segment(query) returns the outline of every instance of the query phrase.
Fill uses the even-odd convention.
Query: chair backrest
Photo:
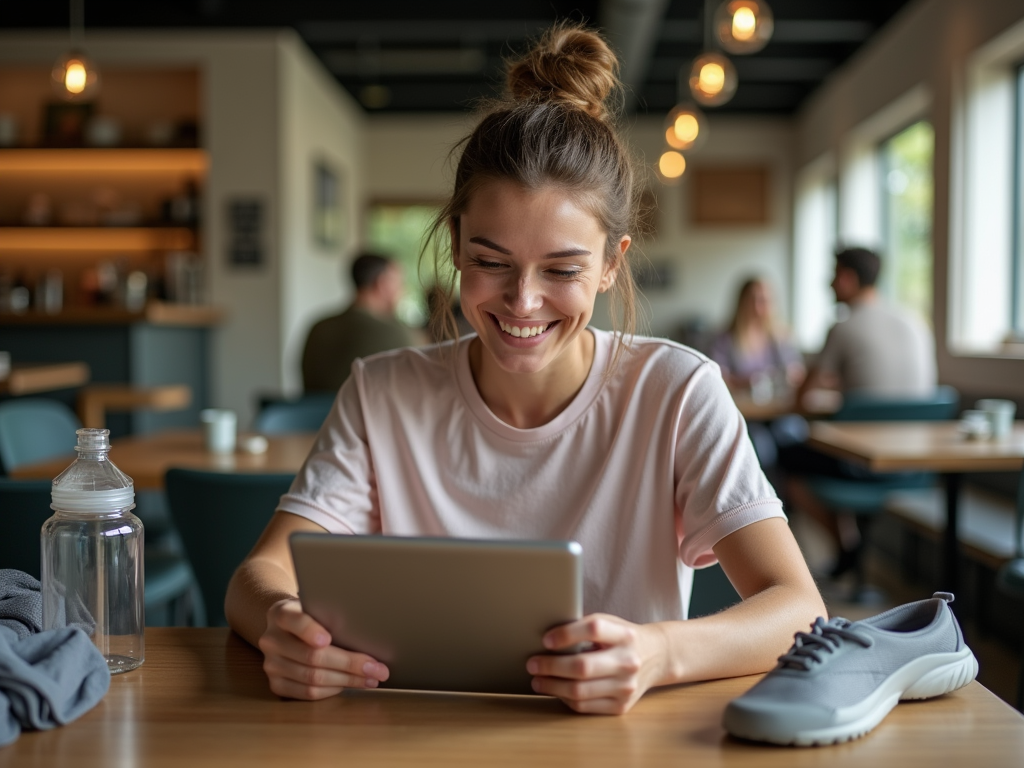
[[[294,401],[281,401],[268,404],[258,415],[254,425],[256,431],[265,434],[277,434],[318,431],[333,406],[335,394],[311,394]]]
[[[0,569],[11,568],[23,571],[39,579],[41,572],[40,551],[40,537],[42,525],[53,513],[49,506],[51,502],[51,480],[37,480],[23,481],[0,477]]]
[[[171,512],[202,593],[210,626],[225,626],[226,622],[223,609],[227,585],[235,570],[253,547],[276,510],[280,496],[287,492],[294,478],[293,474],[222,473],[180,469],[171,469],[166,474],[165,485]]]
[[[77,441],[75,433],[82,425],[68,406],[58,401],[40,398],[21,398],[8,400],[0,403],[0,457],[5,471],[9,472],[19,466],[59,456],[72,454]]]
[[[959,404],[959,393],[955,388],[943,385],[936,388],[935,393],[929,397],[911,398],[887,398],[882,396],[853,392],[844,395],[842,406],[832,419],[837,421],[949,420],[957,415]]]

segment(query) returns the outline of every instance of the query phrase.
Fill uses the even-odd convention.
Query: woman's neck
[[[580,334],[577,344],[539,372],[526,374],[511,373],[498,369],[478,338],[473,340],[469,349],[469,361],[475,384],[484,402],[496,417],[514,428],[529,429],[546,425],[568,407],[585,383],[592,367],[595,355],[595,339],[593,333],[587,330]]]

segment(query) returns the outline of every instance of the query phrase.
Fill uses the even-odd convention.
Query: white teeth
[[[514,337],[531,337],[547,331],[548,325],[525,327],[520,327],[505,323],[499,320],[499,325],[504,332]]]

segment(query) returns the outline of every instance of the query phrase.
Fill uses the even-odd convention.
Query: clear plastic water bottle
[[[44,630],[76,625],[88,634],[107,660],[110,671],[114,674],[134,669],[144,662],[143,524],[131,511],[135,506],[133,481],[108,460],[109,431],[105,429],[78,429],[78,458],[53,481],[51,507],[55,514],[44,523],[41,534],[41,558]]]

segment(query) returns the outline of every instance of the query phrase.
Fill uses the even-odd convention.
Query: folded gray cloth
[[[16,740],[23,728],[43,730],[70,722],[86,712],[102,699],[110,685],[110,673],[103,656],[81,629],[70,627],[40,632],[42,611],[39,583],[29,575],[14,570],[0,570],[0,747]]]
[[[0,627],[6,627],[14,631],[19,639],[42,631],[42,602],[40,582],[31,575],[21,571],[12,569],[0,569]]]

